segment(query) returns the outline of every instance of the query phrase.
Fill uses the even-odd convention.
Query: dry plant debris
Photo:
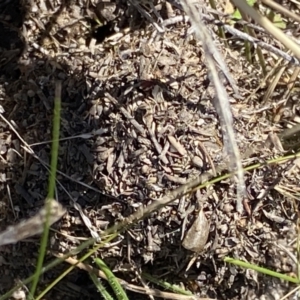
[[[0,244],[1,246],[9,244],[12,244],[30,237],[34,235],[41,234],[43,230],[43,225],[46,219],[46,211],[43,207],[37,214],[29,219],[22,222],[17,225],[9,227],[4,232],[0,234]],[[49,214],[49,224],[50,226],[54,223],[58,221],[66,212],[62,205],[55,200],[51,200],[51,206]]]
[[[217,114],[211,103],[211,87],[201,43],[196,40],[189,23],[182,20],[166,23],[172,18],[182,16],[182,10],[178,2],[152,1],[138,3],[131,1],[104,2],[77,0],[70,2],[51,1],[27,2],[13,0],[0,3],[0,36],[6,39],[0,40],[0,100],[4,109],[2,113],[41,160],[49,163],[53,96],[56,78],[62,81],[62,139],[60,146],[58,185],[59,201],[67,207],[71,196],[71,204],[51,241],[51,246],[55,251],[66,252],[74,248],[83,240],[128,216],[139,207],[148,205],[160,199],[168,191],[181,185],[211,169],[215,171],[228,168],[224,157],[222,133]],[[152,214],[99,253],[118,276],[140,284],[133,267],[159,277],[163,274],[169,282],[182,284],[199,296],[220,299],[277,299],[290,289],[288,285],[244,270],[226,266],[221,259],[226,254],[285,272],[295,272],[296,265],[288,253],[295,253],[296,222],[299,196],[298,189],[299,165],[296,161],[283,165],[271,165],[245,174],[248,199],[244,204],[247,213],[241,216],[236,212],[234,183],[229,180],[182,198]],[[299,105],[297,99],[297,88],[291,92],[288,103],[281,101],[287,85],[278,85],[272,95],[261,105],[269,80],[254,93],[263,80],[259,68],[246,62],[242,54],[243,46],[237,42],[230,42],[231,48],[226,50],[214,31],[214,25],[207,25],[238,85],[241,99],[236,99],[230,85],[226,86],[230,99],[238,145],[245,165],[279,155],[282,149],[274,150],[276,142],[270,136],[299,121]],[[1,121],[0,170],[0,230],[22,219],[32,216],[41,206],[47,190],[47,172],[42,163],[24,150],[22,142],[6,123]],[[25,278],[32,273],[37,251],[37,238],[0,249],[1,272],[0,287],[5,291],[12,287],[15,280]],[[72,274],[48,295],[48,299],[96,298],[94,289],[83,270]],[[196,257],[181,245],[200,213],[209,226]],[[263,32],[258,32],[258,39],[275,46],[279,44]],[[57,268],[43,280],[45,285],[63,269]],[[280,112],[281,118],[274,120],[281,108],[290,114]],[[265,57],[275,58],[264,49]],[[295,4],[291,4],[291,10],[298,9]]]

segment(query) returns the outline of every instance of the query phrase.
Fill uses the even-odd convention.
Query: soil
[[[49,251],[45,263],[54,260],[53,253],[62,254],[76,248],[80,243],[128,217],[141,206],[145,207],[163,197],[167,191],[172,190],[214,168],[226,173],[229,169],[219,117],[212,103],[212,89],[201,44],[189,30],[191,24],[179,20],[164,26],[164,33],[160,32],[164,21],[183,14],[179,3],[161,1],[136,3],[135,1],[97,2],[78,0],[52,3],[16,0],[0,1],[0,103],[2,111],[0,125],[0,232],[22,220],[30,218],[42,208],[47,195],[48,171],[45,165],[50,162],[54,95],[57,81],[62,83],[61,137],[58,161],[57,199],[68,211],[53,227],[49,242]],[[190,290],[195,296],[211,299],[279,299],[293,289],[293,285],[249,270],[225,264],[223,258],[227,255],[287,274],[297,274],[296,248],[299,190],[299,160],[295,159],[283,164],[271,164],[245,173],[247,196],[243,204],[244,212],[240,215],[236,210],[236,184],[230,178],[180,198],[152,213],[97,252],[97,256],[102,257],[118,277],[138,286],[146,284],[139,276],[143,272]],[[299,122],[299,105],[297,99],[298,82],[285,103],[281,101],[287,90],[287,80],[293,70],[292,66],[285,72],[269,99],[263,98],[273,79],[265,81],[258,63],[254,60],[251,64],[244,59],[244,46],[227,34],[227,45],[217,36],[217,27],[207,25],[238,87],[241,97],[237,98],[231,86],[223,79],[230,99],[236,137],[244,166],[267,160],[296,149],[282,150],[270,137]],[[39,249],[39,235],[11,245],[0,246],[0,294],[4,294],[18,283],[34,273]],[[75,269],[46,294],[42,299],[102,299],[85,270]],[[38,287],[40,292],[70,266],[65,262],[43,274]],[[149,295],[128,291],[129,299],[148,299]],[[203,226],[201,233],[190,231],[200,215]],[[264,55],[270,69],[274,68],[275,58],[265,51]],[[276,44],[269,36],[260,32],[257,38]],[[288,3],[290,10],[297,11],[296,4]],[[148,282],[150,288],[163,289]],[[21,290],[27,293],[25,285]]]

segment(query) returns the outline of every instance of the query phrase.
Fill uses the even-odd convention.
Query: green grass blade
[[[60,119],[61,101],[61,82],[57,82],[56,84],[54,104],[53,130],[53,139],[51,153],[51,165],[49,177],[48,192],[47,199],[45,204],[46,208],[46,219],[42,236],[38,259],[33,281],[31,286],[30,293],[31,297],[35,297],[34,296],[36,289],[41,273],[46,252],[47,245],[49,233],[49,222],[51,206],[51,201],[54,197],[57,163],[59,143]]]
[[[162,280],[159,280],[147,273],[142,273],[142,277],[147,280],[164,288],[178,294],[191,296],[194,294],[189,291],[183,289],[176,285],[173,285],[169,283]]]
[[[114,291],[116,295],[118,300],[128,300],[128,298],[124,290],[115,276],[104,262],[104,261],[99,258],[95,258],[94,260],[95,262],[98,266],[104,273],[105,274],[110,285]]]
[[[97,288],[100,293],[101,293],[102,297],[106,300],[114,300],[112,296],[109,294],[104,286],[101,282],[102,281],[99,281],[96,275],[92,273],[89,273],[90,276],[94,284]]]
[[[299,279],[300,277],[300,235],[299,237],[300,221],[298,216],[297,227],[297,275]]]
[[[54,198],[55,187],[56,177],[57,166],[57,162],[59,147],[60,124],[61,102],[61,83],[59,80],[56,84],[54,103],[54,107],[53,128],[53,136],[51,152],[51,159],[50,172],[48,188],[48,198]]]
[[[225,256],[224,261],[241,267],[248,269],[254,270],[263,274],[264,274],[281,279],[285,281],[291,282],[294,283],[299,284],[300,282],[298,278],[293,277],[283,274],[255,265],[239,260],[228,257],[226,257]]]

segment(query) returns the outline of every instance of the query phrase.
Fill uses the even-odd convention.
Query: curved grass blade
[[[254,270],[263,274],[264,274],[281,279],[285,281],[291,282],[294,283],[299,284],[300,282],[298,278],[293,277],[283,274],[270,270],[266,268],[260,267],[256,265],[252,264],[239,260],[228,257],[226,257],[225,256],[224,261],[235,265],[240,266],[244,268]]]
[[[110,285],[114,291],[116,295],[118,300],[129,300],[124,290],[115,276],[104,262],[104,261],[99,258],[95,258],[94,260],[95,262],[98,266],[104,273],[105,274]]]
[[[178,294],[190,296],[194,295],[193,294],[192,292],[185,290],[180,287],[176,285],[171,284],[162,280],[157,279],[147,273],[142,273],[142,277],[147,280],[164,288],[167,290],[169,290]]]
[[[113,298],[108,292],[104,286],[94,273],[89,273],[90,276],[93,282],[102,296],[105,300],[114,300]]]

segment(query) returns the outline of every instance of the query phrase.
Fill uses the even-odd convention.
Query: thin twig
[[[243,40],[247,41],[268,51],[273,53],[279,57],[281,57],[290,63],[300,67],[300,63],[299,59],[271,45],[249,35],[226,24],[221,21],[217,20],[210,16],[203,14],[203,19],[212,23],[215,25],[224,27],[225,30],[234,36]],[[165,20],[163,23],[164,26],[168,26],[180,22],[184,21],[188,21],[191,19],[187,16],[177,16],[173,18]],[[246,25],[257,30],[258,28],[259,30],[265,32],[261,27],[249,25]],[[248,22],[243,22],[244,25]]]
[[[283,32],[275,26],[268,19],[260,14],[244,0],[232,0],[232,1],[240,10],[244,12],[248,15],[255,21],[263,27],[273,36],[283,44],[286,48],[291,50],[297,57],[298,58],[300,58],[300,48],[298,44],[296,43]]]

